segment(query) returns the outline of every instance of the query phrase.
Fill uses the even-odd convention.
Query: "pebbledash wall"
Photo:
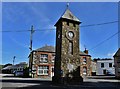
[[[48,45],[44,46],[38,49],[32,51],[29,56],[29,60],[30,76],[31,76],[35,78],[42,77],[40,78],[45,78],[54,76],[54,68],[55,52],[55,48],[52,46],[46,46]],[[90,76],[92,71],[91,64],[91,56],[84,52],[80,52],[80,64],[81,62],[80,67],[80,72],[81,76]]]

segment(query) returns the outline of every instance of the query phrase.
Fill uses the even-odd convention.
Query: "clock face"
[[[74,37],[74,33],[71,31],[69,31],[68,34],[69,38],[73,39],[72,38]]]

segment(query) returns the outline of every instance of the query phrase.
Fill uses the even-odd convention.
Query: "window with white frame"
[[[83,64],[86,64],[87,63],[86,58],[85,56],[83,59]]]
[[[47,63],[48,61],[48,54],[41,54],[40,57],[40,62],[43,63]]]
[[[39,66],[38,69],[38,75],[48,75],[48,73],[49,67],[47,66]]]

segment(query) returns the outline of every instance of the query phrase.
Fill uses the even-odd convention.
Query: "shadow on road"
[[[68,84],[64,85],[56,85],[52,84],[52,81],[48,80],[12,80],[8,79],[6,80],[2,80],[2,82],[8,83],[6,82],[19,83],[24,83],[22,84],[27,83],[37,83],[37,85],[32,85],[23,87],[19,87],[15,88],[16,87],[12,88],[12,87],[9,89],[120,89],[120,82],[102,82],[104,81],[96,82],[84,82],[79,85],[66,85]],[[5,89],[7,88],[3,88],[1,89]]]
[[[116,80],[115,76],[89,76],[86,78],[91,79],[109,79]]]
[[[2,82],[6,82],[17,83],[41,83],[45,84],[43,83],[48,84],[46,83],[50,84],[52,82],[49,80],[23,80],[17,79],[19,80],[15,79],[14,80],[8,79],[4,79],[6,80],[2,80]]]
[[[49,84],[44,83],[43,85],[42,81],[40,85],[29,86],[25,87],[17,88],[15,89],[35,89],[33,88],[38,89],[120,89],[120,83],[112,83],[108,82],[110,83],[106,82],[99,82],[95,83],[87,82],[82,83],[79,85],[55,85],[50,82],[49,83]]]

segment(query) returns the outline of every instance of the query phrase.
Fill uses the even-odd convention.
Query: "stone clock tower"
[[[55,67],[53,81],[55,83],[78,83],[82,81],[82,77],[80,75],[80,63],[79,46],[79,24],[81,23],[77,17],[75,17],[69,9],[68,6],[67,8],[63,14],[60,18],[55,25],[56,27],[56,53],[55,64],[54,69]]]

